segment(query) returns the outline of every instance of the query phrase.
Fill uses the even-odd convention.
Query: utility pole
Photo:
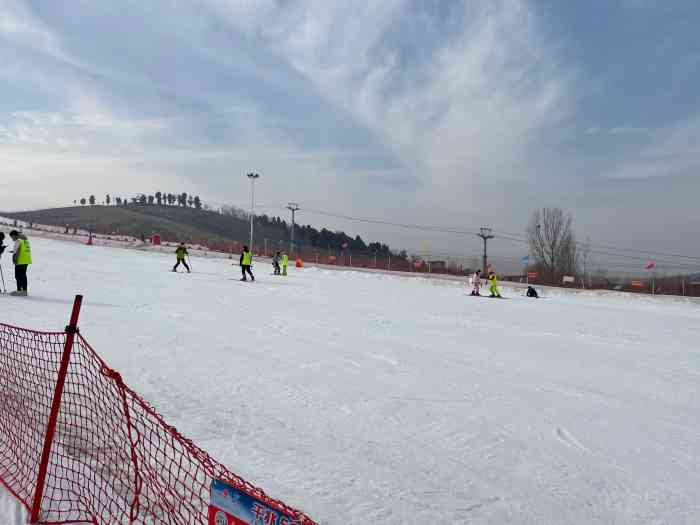
[[[481,227],[480,232],[477,236],[483,239],[484,246],[483,257],[483,267],[482,272],[486,275],[488,266],[487,261],[487,240],[494,238],[491,228]]]
[[[295,219],[295,212],[300,210],[298,203],[290,202],[286,208],[291,211],[292,215],[292,219],[290,239],[290,257],[292,256],[294,248],[294,241]]]
[[[248,173],[247,176],[251,181],[251,201],[250,224],[250,247],[251,254],[253,251],[253,234],[254,212],[254,204],[255,194],[254,190],[255,184],[255,180],[261,176],[256,173]]]

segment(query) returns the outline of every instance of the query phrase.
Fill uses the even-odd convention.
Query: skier
[[[471,279],[471,283],[473,288],[470,296],[480,296],[481,278],[481,271],[479,268],[473,275]]]
[[[252,281],[256,280],[255,279],[251,271],[252,261],[252,254],[248,246],[244,246],[243,251],[240,257],[240,261],[239,261],[242,271],[242,277],[241,281],[247,281],[246,272],[250,275]]]
[[[191,273],[190,268],[184,258],[188,255],[188,252],[184,242],[180,242],[175,251],[177,261],[175,265],[171,271],[176,272],[180,264],[184,265],[188,273]]]
[[[287,276],[287,271],[289,259],[288,253],[284,252],[282,256],[282,274],[283,276]]]
[[[5,235],[4,232],[0,232],[0,276],[1,280],[0,283],[2,286],[1,294],[6,292],[4,278],[4,273],[3,275],[1,260],[2,262],[2,255],[7,247],[4,244]]]
[[[488,280],[490,284],[489,286],[489,290],[491,294],[490,297],[496,297],[501,298],[497,285],[497,276],[495,272],[491,271],[488,276]]]
[[[273,257],[274,276],[275,275],[281,275],[280,264],[281,255],[280,257],[280,251],[277,251]]]
[[[537,292],[532,286],[528,286],[528,288],[526,294],[527,297],[537,298],[539,297]]]
[[[14,242],[13,262],[15,266],[15,277],[17,285],[17,291],[10,293],[14,296],[27,296],[27,290],[28,286],[27,273],[28,266],[32,264],[31,249],[27,237],[16,230],[12,230],[9,235]]]

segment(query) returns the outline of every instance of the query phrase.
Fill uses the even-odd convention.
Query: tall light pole
[[[487,274],[487,240],[494,238],[491,228],[481,227],[480,232],[477,236],[483,239],[484,246],[483,255],[483,272]]]
[[[298,203],[290,202],[287,207],[291,212],[292,214],[291,232],[290,239],[290,256],[292,256],[294,248],[294,241],[295,219],[295,212],[300,209]]]
[[[253,235],[254,213],[254,199],[255,191],[254,193],[255,184],[255,180],[261,176],[256,173],[248,173],[247,176],[251,182],[251,200],[250,223],[250,247],[251,253],[253,250]]]

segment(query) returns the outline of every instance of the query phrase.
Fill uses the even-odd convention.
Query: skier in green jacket
[[[500,298],[501,297],[500,293],[498,289],[497,276],[495,272],[491,271],[488,276],[489,286],[489,290],[491,294],[490,297],[496,297]]]
[[[287,276],[287,271],[289,259],[288,253],[284,252],[282,256],[282,274],[283,276]]]
[[[190,273],[190,268],[185,260],[186,256],[188,256],[188,252],[184,242],[180,242],[175,251],[177,261],[175,265],[171,271],[176,272],[180,264],[184,265],[188,273]]]

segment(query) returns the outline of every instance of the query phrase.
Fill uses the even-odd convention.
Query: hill
[[[136,237],[147,236],[157,233],[167,240],[195,240],[208,239],[213,241],[240,240],[247,238],[248,223],[242,219],[213,212],[182,207],[146,206],[108,206],[97,205],[16,212],[2,212],[3,216],[33,223],[90,230],[95,233],[132,235]]]
[[[148,204],[131,204],[118,206],[90,205],[16,212],[0,212],[2,216],[32,223],[88,230],[94,233],[128,235],[136,237],[149,237],[154,233],[160,234],[163,240],[214,243],[238,241],[245,242],[249,239],[250,223],[244,212],[231,208],[225,212],[207,210],[184,206],[171,206]],[[333,232],[324,228],[318,230],[310,226],[295,225],[295,238],[298,245],[336,249],[344,245],[357,253],[368,251],[379,254],[389,253],[389,247],[381,243],[366,244],[359,236],[352,237],[342,232]],[[270,246],[288,246],[290,226],[279,217],[256,216],[255,237],[261,244],[265,238]]]

